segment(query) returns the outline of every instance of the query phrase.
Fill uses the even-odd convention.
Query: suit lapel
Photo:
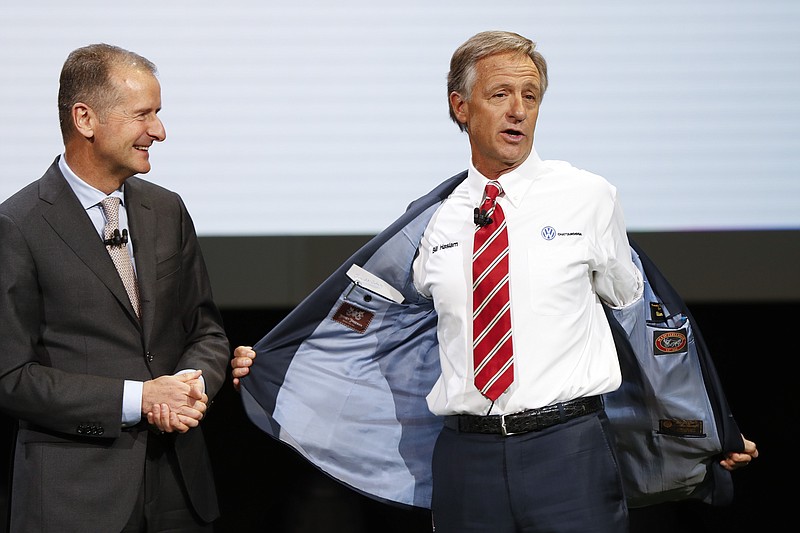
[[[41,200],[51,205],[49,209],[43,211],[43,217],[50,226],[84,263],[108,288],[117,299],[121,302],[136,323],[136,316],[119,275],[97,232],[82,206],[62,175],[55,162],[39,182],[39,192]]]
[[[156,231],[156,216],[151,200],[142,189],[140,180],[136,178],[129,178],[125,184],[125,200],[127,213],[133,245],[137,277],[140,292],[141,318],[145,346],[149,346],[149,338],[152,331],[154,317],[155,301],[154,289],[156,273],[155,241],[158,237]]]

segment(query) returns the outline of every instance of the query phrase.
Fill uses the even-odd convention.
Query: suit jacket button
[[[146,354],[146,358],[148,362],[152,362],[154,358],[152,353],[148,351]]]

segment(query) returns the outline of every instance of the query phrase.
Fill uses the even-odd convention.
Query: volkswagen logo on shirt
[[[557,234],[555,229],[551,226],[545,226],[541,231],[541,235],[546,241],[553,240],[556,236]]]

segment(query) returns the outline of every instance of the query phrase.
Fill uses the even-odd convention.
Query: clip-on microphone
[[[480,227],[483,227],[492,223],[492,219],[488,216],[488,211],[482,210],[478,207],[475,207],[474,212],[474,224]]]
[[[110,238],[103,241],[104,245],[109,246],[120,246],[128,244],[128,233],[127,229],[123,229],[121,235],[119,229],[115,229],[112,236]]]

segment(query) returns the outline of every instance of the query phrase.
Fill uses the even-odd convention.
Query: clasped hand
[[[201,370],[168,376],[162,376],[144,383],[142,395],[142,413],[146,414],[148,423],[153,425],[161,431],[185,433],[191,428],[198,426],[207,409],[208,397],[204,392],[204,385],[200,378]]]

